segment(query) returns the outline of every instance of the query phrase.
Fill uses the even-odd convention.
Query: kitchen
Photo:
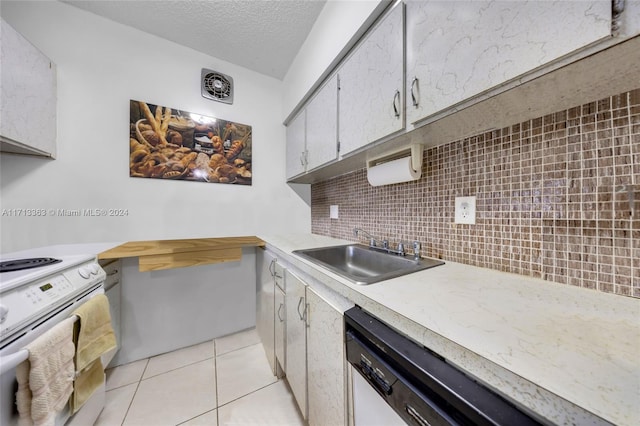
[[[488,220],[511,220],[506,209],[493,210],[494,217],[481,208],[482,196],[498,183],[489,182],[489,173],[461,176],[459,185],[448,172],[465,165],[455,142],[465,137],[566,111],[571,119],[571,109],[600,101],[629,92],[626,108],[637,112],[637,79],[617,90],[598,87],[596,67],[583,74],[594,94],[587,96],[583,88],[574,103],[548,106],[531,99],[532,115],[502,114],[512,121],[480,124],[485,127],[462,129],[468,133],[452,136],[443,129],[439,146],[425,149],[424,178],[404,186],[368,187],[362,165],[343,177],[340,169],[312,183],[287,184],[284,123],[330,70],[335,60],[357,32],[383,10],[378,2],[358,4],[327,3],[324,14],[284,79],[274,79],[57,2],[2,2],[2,16],[57,64],[57,158],[53,160],[2,155],[2,208],[85,209],[90,207],[127,210],[127,216],[101,217],[2,217],[2,253],[55,245],[256,235],[260,236],[311,232],[353,242],[352,229],[358,225],[375,235],[386,233],[391,242],[420,240],[425,256],[560,282],[593,288],[602,293],[613,293],[621,300],[638,297],[637,220],[628,219],[610,243],[590,244],[601,227],[576,227],[566,221],[546,221],[512,230],[507,222],[494,229]],[[158,193],[157,181],[127,177],[124,142],[128,100],[138,99],[250,124],[254,127],[255,182],[249,187],[162,182],[163,194]],[[197,83],[203,66],[234,76],[236,88],[234,106],[224,106],[202,98]],[[464,196],[478,195],[478,223],[483,227],[455,226],[447,208],[453,206],[453,194]],[[247,322],[206,317],[203,321],[220,328],[209,330],[212,338],[249,328],[255,320],[248,306],[236,314]],[[569,267],[567,260],[574,251],[570,237],[578,238],[580,247],[594,247],[577,266]],[[180,295],[166,284],[150,296],[150,303],[166,304]],[[207,272],[191,268],[173,270],[166,281],[184,279],[178,274],[193,274],[198,281]],[[625,193],[616,194],[612,182],[608,192],[615,203],[609,211],[621,210],[628,200]],[[485,152],[495,156],[497,165],[508,164],[507,174],[518,168],[483,141]],[[633,141],[632,171],[624,174],[638,181],[637,139]],[[214,272],[233,275],[230,264],[213,266]],[[329,219],[329,206],[339,206],[339,219]],[[412,193],[424,201],[415,206],[407,201]],[[322,36],[322,23],[331,28],[331,39]],[[637,49],[619,61],[637,61]],[[596,201],[585,197],[579,208],[586,209]],[[136,263],[122,265],[135,274]],[[611,257],[614,241],[622,244]],[[437,206],[422,213],[420,205]],[[355,198],[349,188],[359,188]],[[401,223],[406,217],[412,218],[406,226]],[[565,240],[548,239],[555,234]],[[312,174],[300,179],[317,179]],[[570,204],[555,203],[551,208]],[[513,205],[525,204],[519,198]],[[594,262],[585,261],[592,254]]]

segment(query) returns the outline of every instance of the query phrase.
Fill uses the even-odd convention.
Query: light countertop
[[[99,242],[95,243],[64,244],[56,245],[52,245],[6,253],[0,255],[4,258],[37,257],[50,257],[76,255],[89,255],[96,256],[105,251],[110,250],[122,244],[122,242]]]
[[[265,245],[263,241],[253,236],[238,236],[232,237],[198,238],[117,242],[68,244],[48,246],[2,254],[2,258],[37,257],[50,257],[70,255],[90,255],[95,256],[100,260],[105,260],[135,257],[139,259],[139,270],[144,271],[161,270],[241,260],[243,247],[252,247]]]
[[[506,393],[512,398],[558,424],[603,423],[587,414],[592,413],[609,422],[621,425],[640,425],[640,299],[630,298],[452,262],[427,270],[367,286],[356,285],[306,260],[291,254],[292,250],[351,243],[347,241],[309,234],[284,236],[260,236],[269,246],[286,254],[292,264],[320,280],[334,290],[443,356],[480,379]],[[572,403],[588,412],[570,411]]]

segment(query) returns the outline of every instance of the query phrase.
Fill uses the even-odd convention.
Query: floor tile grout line
[[[219,424],[219,415],[218,408],[222,407],[239,400],[256,392],[266,388],[279,382],[280,380],[274,376],[276,380],[273,382],[258,388],[246,394],[218,406],[219,400],[217,366],[217,357],[227,355],[260,344],[260,342],[250,343],[233,349],[221,354],[216,354],[216,342],[217,338],[210,340],[213,344],[213,355],[209,357],[180,366],[148,377],[144,377],[152,357],[147,358],[140,378],[136,381],[109,389],[109,391],[120,389],[135,384],[136,386],[131,399],[125,412],[121,425],[122,426],[125,422],[136,396],[142,382],[155,377],[208,360],[213,358],[214,366],[214,377],[216,394],[215,401],[216,420]],[[196,418],[212,411],[210,410],[193,417]]]
[[[215,339],[212,340],[213,348],[214,375],[215,399],[214,408],[198,414],[177,424],[176,426],[179,426],[193,420],[206,414],[214,410],[216,411],[216,425],[220,424],[219,423],[217,407],[218,398],[217,377],[217,368],[215,352]]]
[[[280,379],[278,379],[274,382],[256,389],[244,395],[217,407],[217,400],[216,403],[216,407],[210,410],[206,411],[184,421],[177,424],[176,426],[179,426],[204,415],[216,409],[216,425],[220,426],[219,413],[219,408],[223,407],[234,402],[238,401],[259,391],[263,390],[280,382]],[[217,399],[217,380],[216,381],[216,401]],[[217,373],[215,378],[217,379]]]
[[[241,347],[235,348],[231,350],[221,354],[216,354],[215,357],[224,356],[231,353],[235,352],[239,350],[245,349],[249,347],[257,345],[262,343],[259,340],[258,342],[246,345]]]
[[[219,414],[218,405],[219,401],[218,384],[218,371],[217,362],[216,345],[216,341],[214,338],[213,342],[214,366],[214,371],[215,393],[215,399],[216,421],[216,426],[219,426]]]
[[[176,426],[184,425],[186,423],[196,419],[212,411],[216,410],[218,409],[214,408],[198,414],[190,418],[180,422],[175,425]],[[217,412],[216,414],[216,423],[217,421]]]
[[[173,371],[201,362],[214,358],[214,359],[220,356],[225,356],[236,351],[250,347],[261,343],[259,342],[253,343],[248,345],[236,348],[221,354],[215,354],[215,339],[211,339],[214,344],[214,351],[212,356],[188,363],[153,375],[148,377],[144,377],[144,371],[143,375],[139,381],[143,381]],[[131,382],[108,390],[114,390],[134,383],[136,382]],[[148,363],[149,361],[156,356],[148,358],[147,359]],[[176,351],[171,351],[171,353]],[[117,368],[117,366],[113,368]],[[145,370],[146,372],[146,365]],[[215,366],[215,360],[214,363]],[[157,355],[158,356],[162,355]]]
[[[281,380],[276,377],[276,381],[275,381],[264,386],[258,388],[250,392],[225,403],[218,406],[215,408],[218,410],[217,414],[219,415],[219,410],[220,408],[237,401],[248,396],[253,394],[268,387],[276,384],[280,382],[280,381]]]
[[[150,358],[147,358],[147,361],[140,377],[136,385],[136,388],[131,399],[129,403],[126,411],[121,423],[121,426],[123,426],[125,422],[128,415],[130,409],[136,396],[137,392],[142,381],[142,377],[144,376],[144,372],[146,371]]]
[[[215,356],[213,356],[196,361],[173,368],[151,376],[145,378],[145,377],[141,378],[140,381],[145,381],[149,379],[157,377],[164,374],[178,370],[185,367],[191,366],[198,363],[210,360],[215,358]],[[215,364],[215,359],[214,361],[214,366]]]

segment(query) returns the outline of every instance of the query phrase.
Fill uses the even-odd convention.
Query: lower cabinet
[[[286,343],[286,331],[285,327],[286,323],[286,310],[285,293],[280,287],[276,286],[275,289],[275,357],[277,361],[276,365],[279,365],[274,372],[280,378],[286,370],[286,355],[285,351]]]
[[[322,426],[343,425],[347,424],[345,380],[346,374],[345,365],[346,359],[344,343],[344,322],[342,313],[329,304],[311,288],[307,287],[306,291],[307,311],[307,368],[308,390],[308,418],[310,426]]]
[[[284,268],[268,250],[258,254],[258,295],[258,311],[257,320],[265,323],[258,325],[258,330],[267,354],[271,353],[274,359],[274,374],[286,378],[301,413],[310,426],[343,426],[348,424],[346,393],[346,367],[343,312],[354,305],[326,288],[309,287],[296,273],[295,268]]]
[[[289,270],[285,272],[286,280],[287,338],[287,357],[286,378],[303,415],[311,426],[324,426],[345,425],[347,421],[345,382],[346,378],[344,341],[342,312],[336,309],[324,300],[318,293],[308,286]]]
[[[273,254],[263,249],[259,248],[256,252],[257,293],[256,298],[257,309],[256,316],[256,329],[264,348],[269,363],[273,373],[276,374],[275,348],[274,331],[274,292],[275,288],[274,273],[275,264],[277,259]]]
[[[297,277],[289,270],[285,270],[286,295],[285,293],[286,317],[286,377],[296,401],[304,418],[308,420],[307,411],[307,367],[306,363],[307,349],[307,338],[306,313],[307,307],[305,294],[306,288],[306,284]]]

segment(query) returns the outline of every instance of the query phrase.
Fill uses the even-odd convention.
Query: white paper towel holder
[[[411,144],[411,145],[368,159],[366,163],[367,167],[367,172],[372,168],[382,164],[410,156],[411,158],[411,167],[415,173],[417,173],[418,179],[421,175],[423,159],[423,144]]]

